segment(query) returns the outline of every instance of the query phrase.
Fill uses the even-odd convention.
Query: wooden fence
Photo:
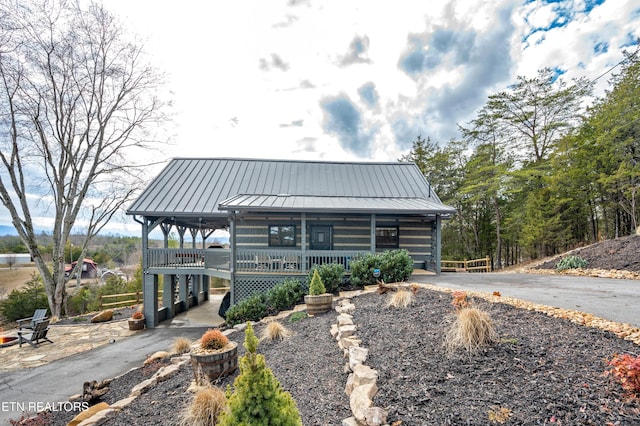
[[[142,302],[143,293],[141,292],[125,293],[118,294],[104,295],[100,296],[100,310],[107,308],[114,308],[127,306],[131,306]],[[162,290],[158,291],[159,300],[162,300]],[[106,302],[104,300],[115,300],[116,301]]]
[[[485,258],[470,260],[459,261],[441,260],[441,272],[491,272],[491,264],[490,257],[486,256]]]

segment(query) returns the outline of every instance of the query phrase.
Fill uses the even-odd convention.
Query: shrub
[[[245,333],[245,343],[246,353],[239,360],[240,373],[234,381],[232,393],[230,387],[227,388],[227,409],[220,414],[218,426],[225,426],[269,424],[275,424],[285,426],[301,426],[302,422],[294,400],[288,392],[284,391],[270,369],[266,365],[264,356],[257,353],[258,340],[254,334],[252,326],[248,323]]]
[[[30,280],[26,283],[24,288],[12,290],[5,300],[0,303],[0,312],[4,318],[10,321],[14,321],[19,319],[31,317],[36,309],[48,308],[48,301],[42,281],[41,277],[34,272],[31,276]]]
[[[67,307],[66,314],[70,316],[73,315],[79,315],[88,312],[92,310],[94,311],[98,309],[99,304],[96,300],[95,292],[92,293],[90,289],[85,287],[82,287],[67,299]],[[91,309],[94,305],[95,309]]]
[[[308,275],[308,282],[311,282],[315,271],[317,270],[320,276],[320,278],[325,287],[327,293],[335,293],[340,290],[340,286],[343,280],[345,269],[343,265],[335,263],[330,264],[316,265],[313,266]]]
[[[266,298],[265,294],[255,294],[249,298],[241,301],[227,310],[225,317],[227,323],[232,326],[238,324],[249,321],[258,321],[264,317],[267,311]]]
[[[287,278],[282,283],[278,284],[266,293],[266,302],[269,308],[277,313],[284,310],[290,309],[298,303],[304,297],[304,289],[299,280]]]
[[[606,361],[610,368],[607,374],[613,375],[620,383],[627,393],[627,396],[632,397],[636,397],[640,396],[640,356],[634,357],[628,354],[620,355],[616,353],[610,361]]]
[[[318,270],[315,270],[309,286],[309,295],[320,295],[326,293],[326,290],[322,281],[319,274]]]
[[[463,291],[455,291],[452,293],[453,299],[452,304],[456,310],[457,311],[461,309],[470,307],[470,304],[467,299],[467,294]]]
[[[136,320],[140,320],[144,318],[144,316],[142,312],[141,311],[137,311],[132,314],[132,319]]]
[[[290,315],[289,320],[290,323],[292,323],[303,319],[307,317],[307,313],[302,311],[298,311],[300,312],[294,312],[294,313]]]
[[[201,339],[201,345],[202,349],[209,350],[216,350],[221,349],[229,343],[229,339],[218,329],[210,329],[204,333]]]
[[[281,341],[291,336],[292,332],[277,321],[269,322],[261,334],[260,340],[263,341],[265,340],[271,342],[276,340]]]
[[[564,258],[556,264],[556,270],[562,271],[563,270],[581,268],[585,268],[587,265],[587,261],[580,257],[575,255],[571,255]]]
[[[478,308],[463,308],[457,311],[456,319],[446,334],[444,343],[446,348],[449,353],[453,353],[459,349],[465,349],[468,355],[476,353],[482,348],[498,340],[498,336],[494,328],[493,323],[488,313]]]
[[[397,291],[390,295],[387,303],[387,307],[405,308],[411,305],[413,301],[413,293],[408,291],[404,289],[398,289]]]
[[[180,354],[184,354],[190,352],[191,348],[191,341],[188,339],[184,337],[179,337],[174,340],[174,341],[171,348],[175,353]]]
[[[404,249],[398,250],[388,250],[381,253],[368,253],[356,256],[350,263],[351,271],[351,283],[357,286],[372,285],[377,283],[377,279],[373,276],[374,269],[380,269],[380,279],[385,282],[400,282],[405,281],[410,277],[413,272],[413,261],[408,251]]]
[[[179,425],[184,426],[205,426],[217,424],[218,418],[221,412],[223,412],[226,406],[226,400],[225,393],[219,388],[211,386],[207,386],[196,391],[193,399],[190,404],[183,409]]]

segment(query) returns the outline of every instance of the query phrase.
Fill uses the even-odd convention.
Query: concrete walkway
[[[129,331],[126,319],[99,325],[52,326],[48,336],[54,343],[43,342],[36,349],[26,344],[21,348],[16,345],[0,349],[0,425],[9,424],[9,420],[20,419],[24,408],[32,413],[45,404],[66,401],[71,396],[82,392],[83,383],[92,380],[100,381],[121,375],[133,368],[140,367],[148,356],[158,351],[168,351],[176,337],[185,337],[191,340],[198,340],[207,329],[221,324],[224,320],[216,314],[223,296],[212,295],[211,300],[180,314],[170,322],[161,323],[158,328],[139,331]]]

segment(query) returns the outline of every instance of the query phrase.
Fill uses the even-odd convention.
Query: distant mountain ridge
[[[18,236],[17,230],[16,230],[14,226],[12,226],[0,225],[0,236]]]

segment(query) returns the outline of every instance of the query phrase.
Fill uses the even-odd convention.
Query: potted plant
[[[231,341],[218,329],[210,329],[205,332],[200,340],[200,344],[193,349],[190,353],[191,362],[195,380],[199,385],[205,379],[211,382],[236,370],[238,364],[237,357],[237,344]]]
[[[131,319],[130,317],[128,321],[129,329],[132,330],[140,330],[144,329],[145,323],[145,318],[142,312],[141,311],[137,311],[132,314]]]
[[[325,313],[332,309],[333,295],[327,292],[321,279],[317,269],[315,269],[309,288],[309,294],[304,296],[305,303],[307,308],[307,314],[313,315]]]

